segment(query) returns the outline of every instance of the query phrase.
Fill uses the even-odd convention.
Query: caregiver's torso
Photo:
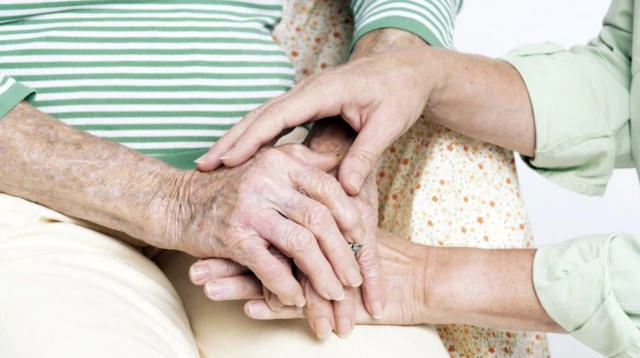
[[[194,160],[207,149],[248,111],[292,87],[295,74],[288,57],[272,39],[271,31],[280,19],[282,12],[281,0],[213,0],[99,1],[13,0],[0,3],[0,72],[37,90],[33,104],[42,111],[48,113],[72,126],[120,143],[183,168],[191,167]]]

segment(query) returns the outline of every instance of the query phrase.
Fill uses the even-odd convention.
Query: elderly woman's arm
[[[339,229],[353,242],[365,239],[358,210],[333,177],[293,156],[278,150],[267,150],[246,166],[207,173],[178,171],[155,159],[75,129],[39,111],[25,101],[9,111],[0,121],[0,192],[30,200],[66,214],[126,233],[151,245],[179,250],[201,257],[229,257],[250,267],[284,303],[302,306],[305,302],[300,286],[289,270],[268,248],[273,245],[295,260],[297,265],[307,273],[320,294],[328,299],[340,299],[344,293],[342,285],[358,286],[362,280],[353,255],[340,254],[351,251]],[[324,166],[335,166],[335,159],[314,157],[304,151],[302,156],[309,163],[324,161]],[[260,176],[253,174],[260,168]]]

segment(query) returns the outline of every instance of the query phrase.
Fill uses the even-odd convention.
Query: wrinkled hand
[[[378,250],[376,243],[377,211],[378,202],[377,191],[374,177],[370,176],[365,183],[360,194],[352,199],[361,214],[365,226],[366,236],[366,241],[361,247],[356,256],[364,279],[362,289],[365,299],[364,304],[368,312],[378,320],[383,317],[386,300]],[[311,327],[321,339],[326,339],[333,329],[340,337],[346,337],[351,331],[355,324],[355,291],[347,286],[345,290],[345,298],[340,301],[333,301],[323,298],[315,289],[306,275],[297,269],[298,280],[303,290],[306,303],[303,311],[309,321]],[[205,285],[205,294],[214,301],[231,300],[241,296],[246,289],[261,284],[254,275],[246,274],[238,270],[239,265],[234,265],[230,260],[205,259],[194,264],[190,271],[191,280],[196,284]],[[275,312],[280,311],[285,306],[263,285],[262,295],[252,298],[263,298],[268,307]],[[206,272],[218,278],[206,282],[207,276],[202,272]],[[285,266],[292,267],[282,255],[278,255]],[[227,278],[238,274],[238,279]]]
[[[423,46],[403,50],[391,51],[364,57],[303,80],[291,91],[270,101],[248,114],[219,141],[211,149],[200,161],[199,168],[205,171],[223,164],[232,167],[244,162],[249,158],[263,145],[269,142],[287,128],[333,116],[342,116],[349,125],[359,133],[349,150],[340,169],[338,177],[345,190],[353,196],[358,193],[366,177],[373,169],[378,158],[389,145],[411,127],[423,112],[430,93],[437,83],[424,81],[425,74],[438,69],[428,60],[429,47]]]
[[[280,149],[268,149],[261,152],[248,162],[235,168],[225,168],[211,173],[189,172],[175,185],[175,201],[158,210],[158,217],[165,219],[156,236],[170,239],[170,246],[198,257],[229,258],[251,269],[259,280],[286,305],[304,306],[305,302],[301,287],[288,267],[273,252],[278,251],[293,259],[294,264],[307,276],[320,295],[326,299],[341,300],[344,295],[343,285],[357,287],[362,283],[362,274],[347,242],[362,243],[366,237],[358,209],[333,176],[325,172],[336,165],[336,158],[315,153],[301,145],[290,145]]]
[[[366,181],[360,194],[353,198],[354,202],[360,211],[365,226],[367,240],[360,248],[356,255],[363,277],[362,291],[363,303],[369,313],[376,319],[381,319],[384,314],[384,309],[386,302],[384,282],[376,240],[378,197],[374,176],[369,176]],[[356,292],[353,288],[346,288],[345,293],[345,299],[341,301],[330,301],[323,298],[316,292],[304,274],[299,273],[299,281],[303,288],[307,302],[303,312],[309,321],[311,327],[322,340],[327,338],[332,329],[341,337],[347,337],[353,329],[355,324]],[[266,299],[264,300],[272,311],[280,311],[281,307],[275,307]]]
[[[385,283],[385,291],[387,298],[387,304],[384,317],[377,320],[372,318],[368,313],[363,300],[363,292],[359,289],[352,290],[355,312],[355,323],[362,324],[406,325],[427,323],[428,298],[426,289],[432,266],[428,265],[427,247],[408,241],[378,229],[377,237]],[[209,265],[221,268],[210,271],[209,275],[194,282],[201,285],[210,282],[224,281],[230,287],[242,287],[241,290],[231,290],[233,294],[226,295],[225,300],[250,299],[245,305],[245,312],[249,317],[260,320],[307,318],[307,308],[291,307],[285,307],[278,311],[271,310],[263,299],[262,286],[256,279],[251,279],[253,273],[245,267],[229,260],[213,259],[207,260]],[[324,313],[315,317],[316,321],[323,318],[331,322],[331,310],[325,309]]]

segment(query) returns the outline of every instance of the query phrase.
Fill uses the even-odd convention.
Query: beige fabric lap
[[[22,358],[55,357],[65,358],[84,357],[134,357],[138,358],[165,357],[197,357],[197,350],[179,297],[162,272],[137,250],[119,240],[79,225],[63,215],[33,203],[0,193],[0,282],[2,289],[0,295],[0,357]]]

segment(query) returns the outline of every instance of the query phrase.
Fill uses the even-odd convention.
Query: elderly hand
[[[232,167],[244,162],[254,154],[261,146],[270,141],[284,130],[308,122],[339,115],[355,130],[359,133],[349,150],[339,171],[339,180],[348,193],[354,195],[358,193],[366,177],[373,169],[378,158],[389,145],[407,130],[422,115],[430,93],[438,84],[435,78],[424,74],[438,72],[438,66],[430,61],[429,51],[436,51],[426,46],[420,46],[402,50],[390,51],[365,57],[303,80],[291,91],[270,101],[247,115],[235,126],[201,159],[201,167],[212,168],[223,164]]]
[[[364,304],[361,290],[354,290],[355,323],[362,324],[409,325],[424,323],[436,315],[430,313],[428,292],[427,287],[430,274],[429,270],[437,266],[427,264],[429,260],[429,252],[428,247],[413,243],[378,229],[377,237],[382,263],[387,299],[387,305],[384,317],[378,320],[372,318],[368,313]],[[210,282],[223,283],[233,294],[226,295],[225,300],[249,299],[245,306],[245,313],[252,318],[262,320],[302,318],[306,318],[305,313],[308,308],[285,307],[278,311],[271,310],[263,299],[262,286],[254,277],[249,269],[229,260],[211,259],[206,263],[212,268],[207,277],[202,277],[194,282],[201,285]],[[324,313],[316,313],[316,321],[323,319],[331,323],[333,319],[331,310],[325,310]]]
[[[175,248],[198,257],[229,258],[251,269],[264,285],[285,304],[303,306],[305,302],[301,287],[293,276],[291,270],[273,254],[273,247],[292,259],[296,266],[307,275],[319,294],[326,299],[341,300],[344,295],[343,285],[357,287],[363,282],[357,263],[347,242],[362,243],[366,237],[358,209],[333,176],[324,172],[337,165],[334,157],[317,154],[302,146],[290,145],[287,153],[278,149],[268,149],[261,152],[249,162],[235,168],[226,168],[211,173],[187,172],[173,184],[174,198],[156,210],[157,216],[153,221],[163,224],[156,228],[155,237],[168,238],[169,242],[161,241],[157,246]]]

